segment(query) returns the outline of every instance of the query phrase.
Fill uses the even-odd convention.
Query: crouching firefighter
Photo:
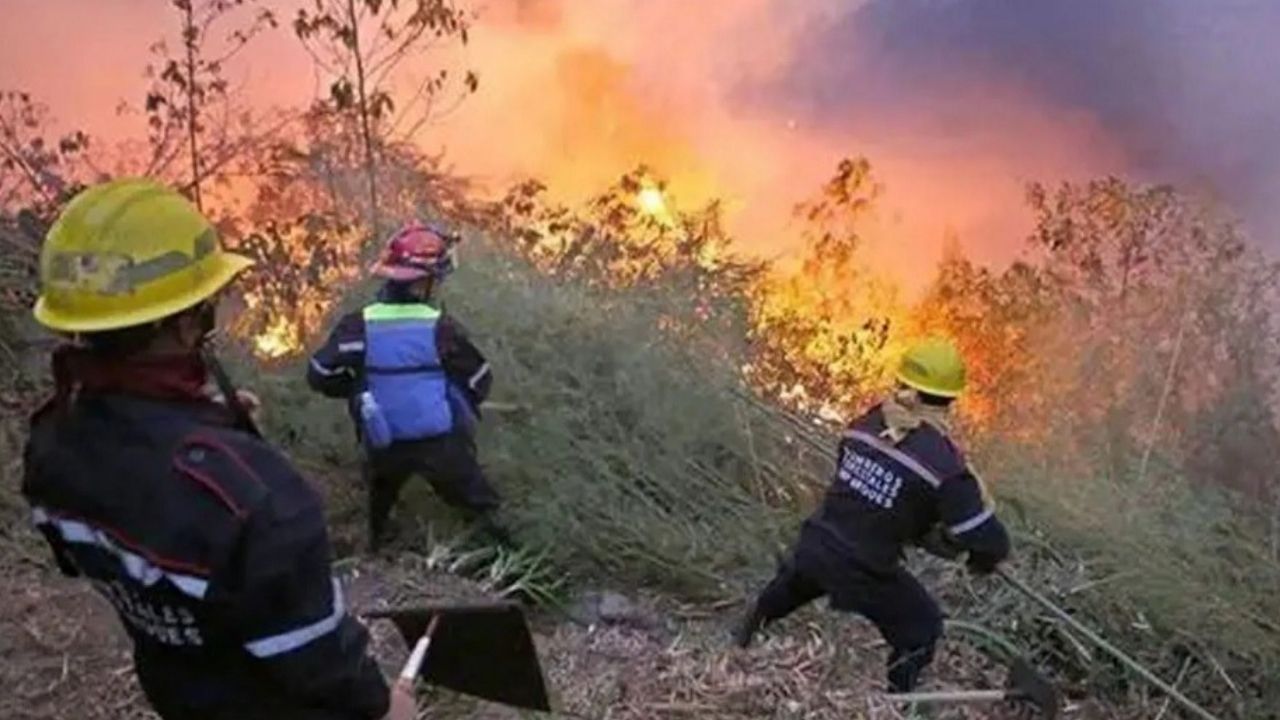
[[[948,341],[928,340],[909,349],[896,372],[900,386],[894,395],[852,423],[839,447],[835,476],[819,509],[805,521],[793,553],[758,597],[735,631],[735,642],[745,648],[758,629],[825,595],[833,609],[861,614],[873,622],[889,645],[888,684],[892,692],[911,691],[932,659],[943,629],[942,616],[936,601],[900,563],[906,545],[918,545],[942,557],[955,558],[967,550],[970,571],[987,575],[1009,554],[1009,541],[979,482],[947,435],[950,403],[964,390],[964,366],[958,353]]]
[[[409,719],[416,713],[411,692],[390,689],[367,650],[367,631],[345,611],[341,589],[331,576],[329,543],[320,498],[286,459],[257,435],[243,403],[252,396],[231,390],[205,345],[215,328],[218,296],[252,261],[222,250],[214,228],[179,194],[149,181],[126,178],[91,187],[72,199],[51,229],[41,250],[37,321],[74,341],[53,352],[54,398],[33,417],[25,458],[22,493],[62,572],[87,579],[112,604],[132,640],[136,672],[149,702],[165,720],[248,720],[273,718],[342,720]],[[223,378],[220,396],[211,388],[210,375]]]
[[[502,544],[512,543],[508,533],[494,517],[501,499],[479,466],[474,436],[475,424],[493,379],[488,364],[458,322],[433,305],[436,287],[454,268],[457,237],[419,223],[411,223],[393,234],[372,272],[385,281],[375,303],[341,318],[324,345],[313,355],[306,374],[311,387],[327,396],[346,399],[365,453],[364,472],[368,495],[368,530],[370,551],[376,551],[386,538],[389,515],[405,483],[413,475],[422,475],[447,504],[463,509],[483,531]]]

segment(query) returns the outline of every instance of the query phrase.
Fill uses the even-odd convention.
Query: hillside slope
[[[749,591],[767,578],[801,518],[820,493],[830,463],[831,435],[823,428],[755,399],[736,371],[730,346],[716,338],[665,332],[680,303],[642,293],[606,292],[548,279],[498,247],[477,240],[445,298],[447,309],[466,323],[495,366],[497,400],[522,406],[521,413],[488,417],[481,434],[482,457],[508,501],[507,514],[528,554],[500,569],[484,591],[522,585],[543,602],[533,616],[547,676],[565,717],[894,718],[896,711],[874,704],[886,651],[865,623],[816,607],[784,623],[755,649],[729,650],[725,631]],[[6,415],[0,526],[0,717],[147,718],[133,681],[125,644],[105,605],[83,586],[57,578],[16,497],[21,411]],[[335,545],[364,579],[354,593],[368,602],[422,591],[436,582],[477,589],[436,574],[461,527],[420,482],[409,488],[399,512],[401,535],[393,560],[359,559],[363,496],[350,429],[342,406],[307,392],[297,359],[265,366],[241,356],[236,375],[264,397],[266,432],[293,456],[327,497]],[[1162,714],[1164,703],[995,579],[974,580],[941,562],[913,559],[926,584],[939,593],[954,623],[930,680],[930,687],[990,687],[1000,682],[999,649],[1012,646],[1051,673],[1073,698],[1068,718],[1148,718]],[[1211,639],[1195,638],[1182,656],[1167,650],[1181,642],[1148,623],[1143,608],[1107,596],[1107,568],[1057,548],[1038,531],[1034,512],[1014,501],[1017,557],[1013,568],[1077,613],[1116,633],[1147,658],[1187,669]],[[635,617],[589,626],[569,619],[591,591],[619,592],[633,601]],[[1196,695],[1227,717],[1267,717],[1241,700],[1245,692],[1264,697],[1267,689],[1251,686],[1203,698],[1212,676]],[[502,711],[434,695],[428,717],[509,717]],[[988,708],[942,713],[938,717],[1022,717],[1015,708]],[[404,651],[379,629],[388,663]]]
[[[578,603],[573,619],[552,611],[534,611],[531,616],[536,641],[559,718],[788,718],[899,718],[893,709],[877,702],[884,649],[870,626],[815,610],[802,612],[750,651],[730,650],[725,640],[725,604],[685,604],[669,597],[631,590],[623,612],[601,616]],[[5,662],[0,665],[0,716],[22,720],[65,718],[112,720],[152,718],[133,676],[127,640],[108,605],[83,583],[62,579],[50,566],[34,533],[17,532],[7,536],[0,559],[0,639]],[[426,557],[402,548],[395,559],[344,562],[341,572],[352,608],[357,612],[412,598],[471,596],[485,591],[481,585],[432,569]],[[961,643],[950,643],[938,660],[931,686],[972,687],[998,685],[1002,673],[992,662]],[[515,711],[428,689],[424,698],[425,718],[520,718]],[[372,624],[375,651],[389,671],[402,661],[406,651],[391,625],[381,621]],[[1074,705],[1068,718],[1144,718],[1140,708],[1124,712],[1090,703]],[[999,706],[936,715],[948,718],[1029,718],[1015,708]],[[350,478],[334,475],[325,483],[348,483]]]

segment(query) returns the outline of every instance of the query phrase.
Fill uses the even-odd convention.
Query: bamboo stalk
[[[1189,655],[1185,660],[1181,669],[1178,675],[1175,679],[1175,686],[1181,683],[1191,665],[1193,658]],[[1170,701],[1166,698],[1159,713],[1154,720],[1162,720],[1168,709]]]
[[[1089,628],[1005,569],[997,568],[998,574],[1020,592],[1039,604],[1084,636],[1126,667],[1156,687],[1202,720],[1219,720],[1218,718],[1182,694],[1177,688],[1162,680],[1144,666],[1134,660]]]
[[[978,624],[959,620],[947,619],[944,626],[949,630],[961,630],[987,641],[1007,654],[1008,659],[1017,658],[1022,654],[1011,640],[996,632]]]

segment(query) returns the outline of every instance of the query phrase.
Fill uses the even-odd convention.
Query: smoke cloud
[[[1027,108],[1046,118],[1088,118],[1119,151],[1126,170],[1147,180],[1173,182],[1217,197],[1246,220],[1259,239],[1274,245],[1280,218],[1275,200],[1280,194],[1280,85],[1274,79],[1280,68],[1280,48],[1272,39],[1280,23],[1280,4],[1269,0],[1176,0],[1120,2],[1105,0],[874,0],[812,23],[787,72],[773,90],[799,112],[821,124],[875,136],[903,130],[965,146],[989,132],[1001,133],[1013,117]],[[1012,94],[1024,103],[1007,102]]]
[[[888,189],[867,229],[869,256],[909,282],[926,278],[948,232],[956,234],[980,261],[1005,261],[1015,253],[1028,226],[1022,199],[1026,181],[1085,177],[1124,169],[1123,152],[1088,112],[1049,113],[1041,100],[1027,89],[975,71],[939,87],[956,91],[925,96],[862,47],[861,32],[874,5],[818,0],[800,4],[771,0],[743,0],[733,3],[632,2],[605,0],[589,3],[515,0],[490,8],[468,57],[480,72],[485,89],[465,105],[439,138],[458,164],[496,182],[525,174],[543,178],[564,197],[582,196],[642,161],[669,178],[676,197],[687,204],[718,197],[726,200],[731,229],[747,249],[775,258],[796,251],[790,209],[821,185],[843,156],[869,156]],[[999,113],[975,113],[981,102]]]
[[[480,73],[480,91],[425,128],[416,140],[495,192],[516,178],[539,177],[565,200],[589,194],[643,161],[668,178],[677,200],[687,205],[722,197],[742,247],[774,258],[796,250],[789,210],[822,184],[845,155],[867,155],[887,189],[868,228],[868,253],[909,284],[927,277],[947,235],[955,234],[978,261],[1001,262],[1015,256],[1030,225],[1023,202],[1024,184],[1118,173],[1149,181],[1170,181],[1209,194],[1246,219],[1257,238],[1280,245],[1280,140],[1280,48],[1268,36],[1280,23],[1280,4],[1270,0],[739,0],[728,2],[601,0],[483,0],[469,46],[460,51],[430,52],[405,69],[410,77],[442,66],[465,66]],[[141,118],[115,118],[116,100],[140,98],[147,44],[174,26],[165,4],[139,0],[118,2],[10,0],[0,32],[0,83],[32,89],[66,122],[90,129],[136,127]],[[284,29],[255,43],[231,74],[249,96],[269,102],[306,103],[321,87],[297,41]],[[57,36],[60,46],[87,50],[49,64],[37,39]],[[279,1],[286,18],[299,0]]]

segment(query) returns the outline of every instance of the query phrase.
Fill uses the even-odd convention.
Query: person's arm
[[[343,317],[331,332],[324,345],[313,354],[307,367],[307,382],[312,389],[329,397],[347,398],[356,392],[363,366],[365,351],[365,326],[362,313],[351,313]]]
[[[948,536],[958,546],[969,553],[968,562],[970,569],[980,573],[991,573],[999,563],[1006,559],[1010,551],[1010,543],[1007,531],[995,514],[993,509],[985,500],[978,481],[971,473],[967,472],[944,481],[939,489],[939,514]]]
[[[340,587],[331,576],[330,550],[320,498],[279,454],[259,444],[242,444],[231,463],[237,471],[252,473],[268,490],[264,497],[244,519],[236,553],[213,583],[227,612],[225,621],[247,654],[259,662],[261,673],[279,694],[300,707],[322,709],[336,716],[374,720],[387,715],[391,694],[378,666],[367,651],[368,633],[347,611]]]
[[[489,395],[493,378],[489,364],[483,355],[470,340],[464,327],[453,318],[446,315],[441,318],[437,327],[437,344],[442,365],[451,382],[465,393],[473,407],[478,407]]]

